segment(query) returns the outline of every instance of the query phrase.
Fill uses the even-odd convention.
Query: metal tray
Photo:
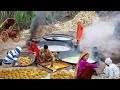
[[[66,62],[58,60],[54,61],[56,62],[66,64],[67,64],[67,66],[62,68],[59,68],[54,71],[51,69],[46,67],[46,64],[50,62],[47,62],[36,65],[39,67],[44,69],[43,70],[47,71],[49,73],[54,73],[63,69],[68,69],[72,68],[72,65]]]

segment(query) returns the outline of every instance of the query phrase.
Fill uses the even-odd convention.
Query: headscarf
[[[27,49],[33,52],[36,52],[36,61],[39,61],[39,56],[40,58],[39,54],[39,50],[35,42],[31,42],[30,47]],[[34,46],[34,48],[31,47]]]
[[[85,55],[90,54],[86,52],[83,52],[78,61],[77,66],[76,64],[75,76],[77,75],[78,69],[79,64],[81,60]]]
[[[111,58],[106,58],[105,63],[109,65],[113,63],[112,62]]]

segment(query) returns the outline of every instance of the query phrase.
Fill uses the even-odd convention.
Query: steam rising
[[[120,52],[118,52],[116,51],[119,49],[120,45],[120,40],[116,39],[114,36],[114,32],[116,32],[115,27],[117,26],[115,26],[116,20],[116,18],[119,18],[118,17],[114,18],[113,18],[110,20],[95,22],[90,26],[84,29],[83,37],[81,41],[80,45],[83,50],[86,50],[87,47],[90,49],[86,51],[90,52],[90,50],[94,47],[98,47],[101,51],[105,51],[104,55],[107,57],[111,57],[112,54],[117,52],[117,53],[117,55],[120,55]],[[117,29],[120,29],[120,27],[117,27]],[[119,32],[116,33],[119,33],[120,35],[120,30]]]
[[[82,43],[86,43],[88,47],[99,46],[101,46],[101,44],[106,44],[107,41],[110,40],[113,34],[114,29],[113,25],[109,25],[111,24],[107,22],[100,22],[98,23],[94,23],[90,26],[86,28],[85,27],[83,38]]]
[[[118,20],[120,17],[119,13],[116,12],[117,15],[112,16],[114,17],[109,17],[108,20],[104,20],[104,18],[102,21],[96,22],[92,22],[94,23],[90,26],[85,28],[84,31],[82,39],[80,43],[80,49],[90,52],[93,47],[98,47],[100,51],[102,51],[103,54],[107,57],[112,57],[113,53],[117,53],[118,56],[120,56],[120,40],[115,38],[114,36],[116,35],[120,35],[120,28],[118,24],[117,27],[115,23],[119,23],[117,22],[120,21],[120,20]],[[51,12],[52,11],[36,11],[35,13],[36,15],[32,21],[31,26],[31,35],[30,39],[34,38],[37,33],[38,30],[41,30],[40,32],[42,33],[42,29],[40,27],[40,25],[46,25],[47,23],[47,19],[46,19]]]

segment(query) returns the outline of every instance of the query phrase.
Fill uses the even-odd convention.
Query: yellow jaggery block
[[[73,79],[74,78],[74,74],[73,73],[69,73],[62,71],[60,71],[58,72],[50,75],[51,80],[52,79]]]
[[[30,64],[32,61],[33,60],[28,57],[19,57],[18,64],[22,66]]]
[[[47,72],[43,72],[42,69],[38,68],[40,69],[30,68],[17,68],[19,69],[7,70],[4,69],[0,71],[0,78],[9,79],[36,79],[45,78],[47,76]]]

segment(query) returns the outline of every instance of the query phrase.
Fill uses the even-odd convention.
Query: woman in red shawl
[[[76,40],[77,38],[77,43],[75,44],[79,44],[82,36],[83,30],[83,25],[79,20],[78,22],[77,31]]]
[[[34,62],[38,63],[40,58],[39,51],[39,50],[35,42],[31,42],[30,47],[29,46],[28,51],[36,54],[36,61]]]

